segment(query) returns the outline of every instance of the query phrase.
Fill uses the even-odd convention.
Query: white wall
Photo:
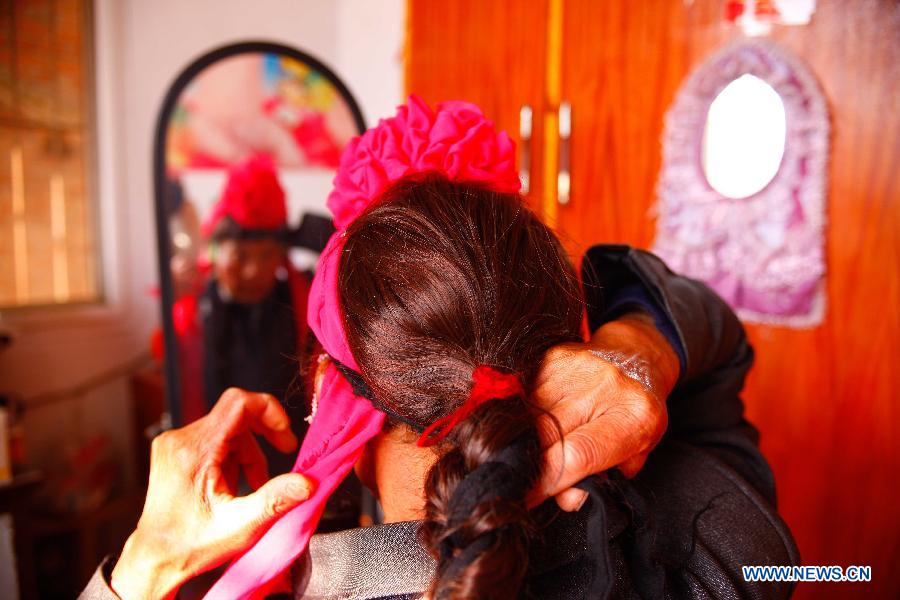
[[[151,292],[157,279],[152,180],[152,152],[155,122],[163,96],[176,75],[197,56],[219,46],[246,40],[275,41],[308,52],[332,68],[353,92],[369,124],[390,113],[402,99],[402,50],[405,15],[405,0],[190,0],[94,0],[97,95],[99,213],[107,303],[101,307],[0,315],[0,324],[16,333],[16,345],[0,357],[0,390],[10,390],[26,397],[76,384],[142,352],[159,320],[159,307]],[[27,413],[26,428],[31,456],[51,460],[53,447],[59,439],[106,432],[125,458],[130,453],[130,411],[127,381],[114,382],[85,397]]]
[[[406,23],[405,14],[406,0],[338,0],[335,4],[338,25],[336,51],[334,65],[339,76],[347,83],[359,102],[368,126],[376,125],[378,119],[393,115],[396,107],[402,101],[403,81],[403,67],[402,63]]]

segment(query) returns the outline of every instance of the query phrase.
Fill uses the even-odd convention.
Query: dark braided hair
[[[481,364],[520,375],[526,393],[522,396],[486,401],[435,448],[440,455],[425,479],[426,517],[419,536],[439,562],[431,592],[435,598],[512,598],[521,594],[528,568],[529,543],[536,529],[523,497],[539,477],[540,453],[535,426],[536,413],[528,398],[542,356],[553,344],[580,339],[583,304],[578,281],[555,235],[525,207],[519,196],[494,192],[478,184],[451,182],[439,175],[429,174],[403,179],[395,184],[348,228],[340,268],[339,289],[348,341],[364,379],[381,406],[422,428],[458,408],[470,393],[473,370]]]

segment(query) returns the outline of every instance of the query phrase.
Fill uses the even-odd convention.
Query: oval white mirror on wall
[[[706,119],[702,144],[702,167],[707,180],[712,188],[728,198],[746,198],[760,191],[768,185],[777,173],[783,157],[786,129],[784,104],[774,88],[761,79],[751,74],[744,74],[731,82],[712,100]]]
[[[663,157],[658,186],[657,231],[653,249],[675,270],[707,283],[747,321],[801,327],[812,327],[823,319],[825,303],[824,288],[825,263],[824,252],[826,183],[829,128],[827,104],[813,76],[800,61],[768,41],[741,41],[711,56],[685,80],[666,116],[663,138]]]

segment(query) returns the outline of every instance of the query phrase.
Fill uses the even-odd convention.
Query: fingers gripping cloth
[[[498,133],[475,105],[463,102],[444,102],[432,110],[419,98],[411,95],[407,104],[398,108],[397,116],[383,120],[374,128],[351,141],[344,152],[327,203],[334,216],[336,229],[322,254],[309,294],[307,318],[309,326],[333,360],[326,369],[318,397],[318,408],[302,444],[293,471],[302,473],[315,481],[316,489],[310,498],[277,521],[251,549],[236,559],[206,595],[209,599],[248,598],[289,567],[305,549],[329,497],[359,458],[366,443],[380,431],[386,415],[357,393],[339,371],[334,361],[349,369],[360,370],[346,342],[338,291],[338,272],[345,229],[393,183],[410,174],[435,171],[452,180],[482,182],[500,192],[516,192],[519,188],[513,143],[505,133]],[[436,435],[443,437],[453,425],[449,424]]]

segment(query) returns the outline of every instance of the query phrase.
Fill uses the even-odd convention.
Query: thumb
[[[233,500],[237,512],[246,516],[248,520],[260,527],[267,526],[288,512],[307,499],[312,494],[313,484],[307,477],[297,473],[288,473],[272,478],[253,493]]]

